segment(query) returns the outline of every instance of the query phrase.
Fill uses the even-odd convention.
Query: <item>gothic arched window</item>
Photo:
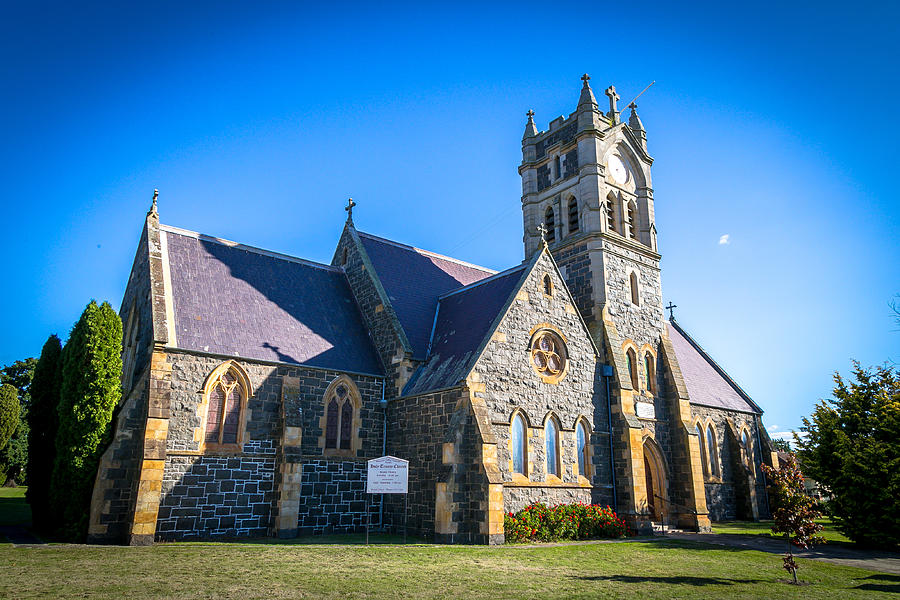
[[[698,422],[696,425],[696,430],[699,440],[699,448],[701,459],[703,474],[705,477],[709,477],[709,470],[706,450],[704,440],[703,432],[701,424]]]
[[[633,272],[630,275],[630,282],[631,300],[632,304],[638,306],[640,303],[640,298],[639,291],[637,274]]]
[[[545,219],[544,223],[546,228],[546,238],[548,243],[553,243],[555,240],[555,221],[554,214],[552,206],[546,208],[545,215]]]
[[[513,472],[527,476],[527,426],[524,418],[521,414],[517,413],[513,419],[511,430],[511,437]]]
[[[746,429],[742,433],[741,439],[742,451],[744,460],[747,466],[750,467],[752,463],[751,456],[751,447],[749,435]]]
[[[554,417],[547,418],[545,429],[545,443],[546,471],[548,475],[560,476],[559,445],[559,429]]]
[[[573,197],[570,197],[568,204],[568,229],[570,234],[579,231],[579,220],[577,200]]]
[[[707,428],[706,434],[707,450],[710,475],[717,477],[719,476],[719,466],[716,435],[715,432],[711,424]]]
[[[207,380],[204,390],[206,409],[206,419],[204,435],[204,443],[206,447],[227,446],[239,446],[243,440],[243,421],[248,395],[249,385],[246,377],[236,363],[229,361],[216,368]]]
[[[637,371],[636,355],[634,350],[629,348],[626,353],[626,362],[632,387],[635,391],[639,389],[639,381]]]
[[[552,296],[553,292],[553,287],[552,280],[549,274],[545,274],[543,278],[543,293],[548,296]]]
[[[588,468],[589,448],[587,442],[589,438],[587,427],[583,421],[579,421],[576,427],[576,448],[578,464],[578,474],[584,477],[588,477]]]
[[[631,238],[637,240],[637,226],[638,228],[637,219],[637,214],[636,207],[633,201],[628,203],[627,211],[627,215],[629,235]]]
[[[355,385],[347,376],[341,376],[330,385],[325,395],[325,409],[322,421],[324,436],[320,443],[326,454],[349,454],[358,449],[358,440],[360,400]]]

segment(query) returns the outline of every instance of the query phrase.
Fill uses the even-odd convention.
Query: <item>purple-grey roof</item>
[[[434,331],[427,360],[414,374],[403,391],[403,395],[414,395],[455,386],[468,374],[478,357],[479,351],[494,322],[501,314],[520,285],[526,265],[523,264],[450,293],[440,298],[435,319],[433,314]]]
[[[424,360],[433,323],[434,313],[439,296],[493,275],[495,271],[357,231],[362,243],[412,348],[414,358]]]
[[[703,349],[676,323],[671,321],[666,324],[668,333],[687,388],[690,403],[729,410],[758,413],[763,412],[752,400]]]
[[[226,243],[210,237],[165,227],[163,231],[167,242],[177,346],[184,349],[245,358],[274,361],[369,374],[383,374],[383,369],[368,336],[345,276],[339,269],[236,244]]]

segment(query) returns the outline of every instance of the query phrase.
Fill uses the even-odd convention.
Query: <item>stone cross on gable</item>
[[[614,117],[617,112],[617,101],[621,98],[616,92],[614,85],[610,85],[605,91],[605,95],[609,97],[610,112],[610,116]]]
[[[533,117],[535,114],[533,110],[529,109],[526,114],[529,118],[533,118]]]
[[[674,321],[674,308],[677,308],[677,305],[675,305],[670,301],[669,305],[665,307],[670,313],[669,317],[670,321]]]
[[[348,204],[345,208],[345,212],[346,210],[348,214],[348,221],[352,221],[352,213],[353,207],[357,205],[356,204],[354,200],[352,198],[348,198]]]
[[[585,85],[589,85],[588,82],[590,79],[590,77],[586,72],[581,78]]]
[[[544,223],[540,223],[536,228],[539,233],[542,243],[545,247],[547,245],[547,241],[546,236],[548,230]]]

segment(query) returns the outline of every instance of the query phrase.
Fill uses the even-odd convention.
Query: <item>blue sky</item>
[[[582,73],[589,72],[598,96],[612,82],[626,102],[652,80],[658,82],[638,101],[651,152],[665,302],[675,301],[677,319],[763,407],[772,433],[796,428],[818,398],[830,395],[832,371],[848,372],[851,358],[868,365],[899,360],[900,329],[887,305],[900,290],[899,205],[894,185],[896,143],[900,9],[896,3],[708,4],[660,3],[423,4],[181,3],[5,3],[0,20],[0,145],[2,252],[5,259],[0,364],[37,354],[50,332],[65,336],[89,299],[108,300],[118,309],[152,190],[159,187],[162,222],[328,263],[344,220],[346,197],[355,197],[358,228],[500,270],[522,260],[519,166],[525,111],[533,108],[539,128],[576,108]]]

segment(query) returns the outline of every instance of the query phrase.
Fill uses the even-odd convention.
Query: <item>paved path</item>
[[[794,554],[798,557],[823,561],[887,573],[900,574],[900,553],[886,551],[858,549],[835,543],[819,545],[807,550],[795,549]],[[785,554],[787,549],[785,541],[758,535],[680,533],[679,533],[670,533],[664,536],[669,539],[684,540],[742,548],[780,554]]]

